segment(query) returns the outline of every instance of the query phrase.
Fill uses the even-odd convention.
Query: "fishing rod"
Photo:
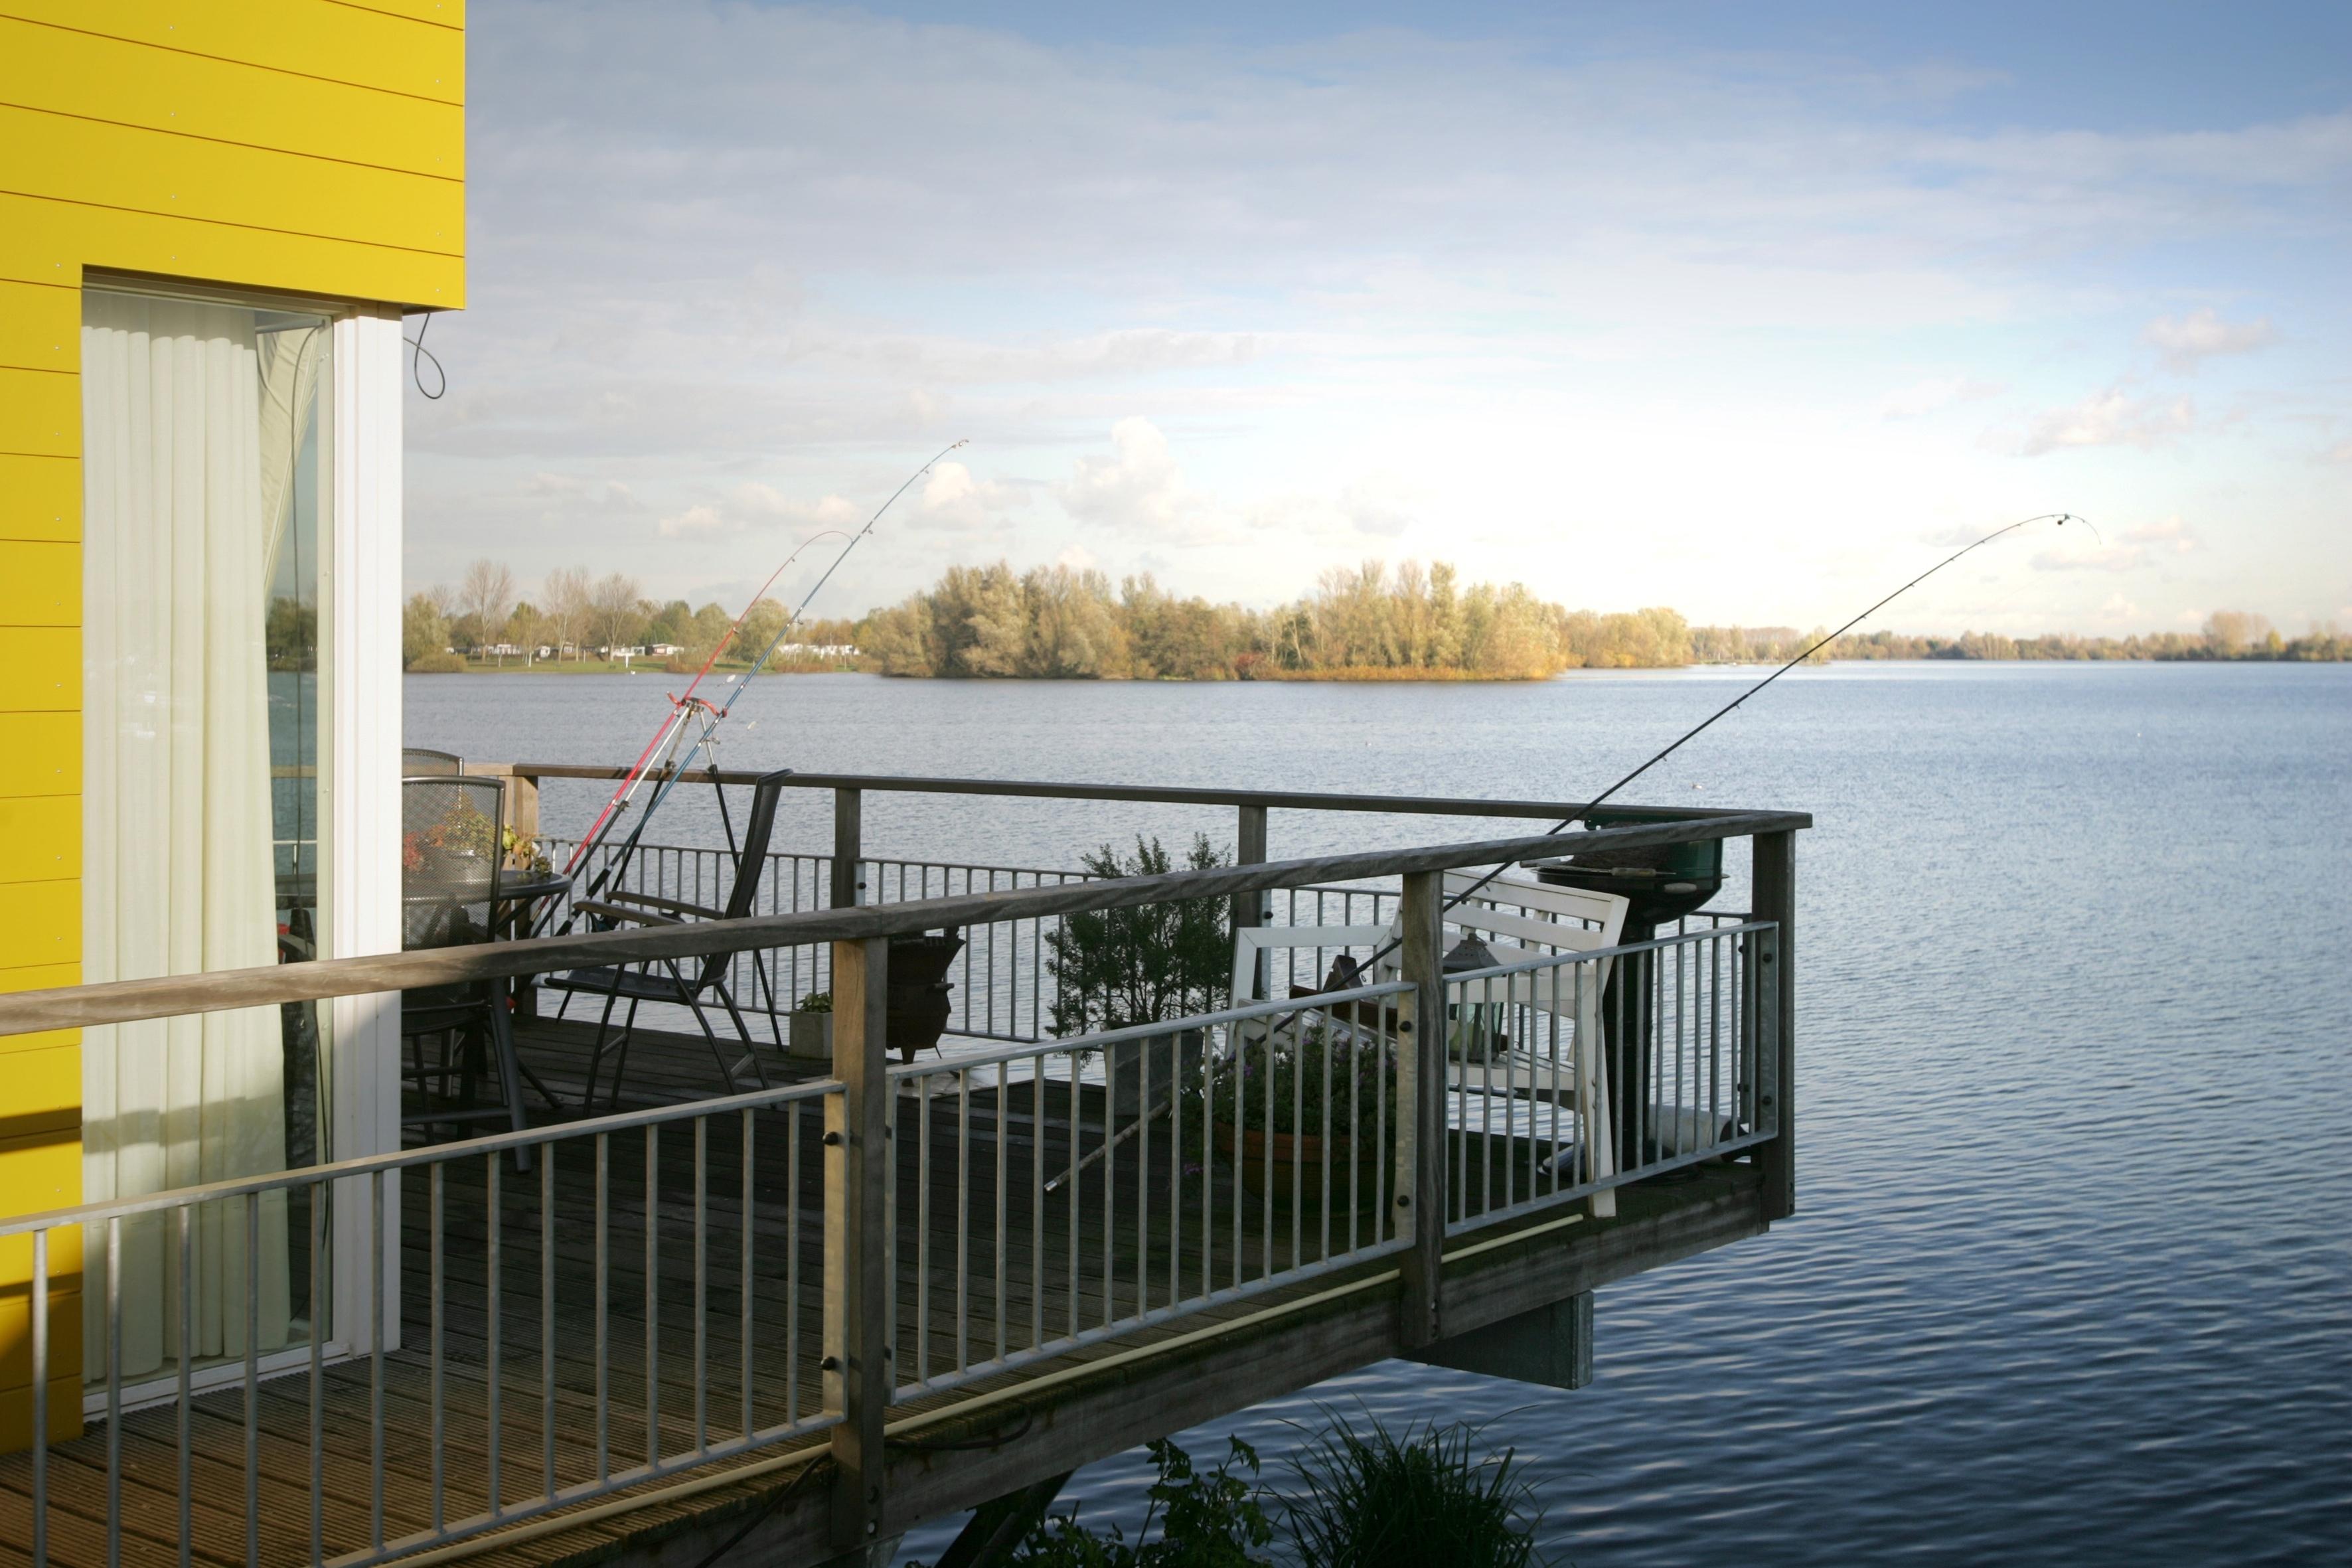
[[[1618,793],[1780,678],[1895,600],[1972,552],[2005,535],[2038,522],[2051,521],[2059,526],[2078,521],[2097,538],[2096,527],[2073,513],[2043,513],[2007,524],[1971,542],[1894,590],[1832,631],[1824,634],[1759,680],[1639,764],[1549,830],[1549,836],[1565,832],[1571,824],[1583,820]],[[1402,947],[1402,935],[1389,941],[1360,964],[1342,953],[1334,964],[1335,974],[1325,979],[1325,989],[1341,989],[1368,981],[1381,961]],[[1108,1152],[1173,1103],[1172,1100],[1142,1117],[1045,1184],[1048,1191],[1055,1190]],[[1494,868],[1441,905],[1441,915],[1468,900],[1517,862],[1507,862]],[[1297,1009],[1269,1028],[1268,1038],[1311,1010],[1311,1005]]]
[[[825,529],[803,540],[772,574],[730,626],[683,693],[671,698],[672,710],[566,862],[568,876],[604,842],[646,778],[659,774],[656,786],[618,855],[597,872],[587,891],[593,898],[624,870],[639,846],[646,826],[699,754],[717,746],[716,732],[834,574],[910,487],[968,440],[961,439],[950,444],[907,478],[855,534],[847,535],[843,547],[760,652],[720,705],[698,697],[695,692],[773,584],[809,547],[828,537],[843,537],[843,530]],[[686,743],[690,725],[695,732],[689,745]],[[716,759],[710,766],[715,783]]]

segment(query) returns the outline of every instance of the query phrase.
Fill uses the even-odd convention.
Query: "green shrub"
[[[422,654],[407,663],[405,668],[408,673],[465,673],[468,668],[464,657],[450,652],[437,651]]]
[[[1393,1047],[1352,1027],[1328,1028],[1318,1021],[1298,1029],[1250,1040],[1204,1069],[1214,1122],[1255,1131],[1319,1134],[1346,1138],[1391,1133],[1397,1107],[1396,1060]],[[1187,1104],[1197,1108],[1199,1089],[1187,1089]],[[1196,1109],[1185,1125],[1197,1123]]]
[[[1061,1037],[1152,1023],[1210,1011],[1218,1004],[1230,980],[1231,952],[1226,899],[1208,898],[1070,914],[1045,935],[1049,971],[1056,985],[1052,1009],[1054,1032]],[[1125,860],[1108,844],[1081,861],[1086,870],[1103,879],[1163,875],[1173,869],[1171,857],[1158,838],[1138,837],[1135,856]],[[1190,869],[1206,869],[1227,864],[1226,857],[1203,836],[1196,836],[1186,860]]]
[[[1535,1561],[1529,1485],[1510,1449],[1475,1460],[1471,1454],[1479,1429],[1468,1425],[1408,1426],[1400,1436],[1375,1420],[1361,1433],[1337,1420],[1294,1462],[1301,1490],[1286,1500],[1286,1513],[1301,1559],[1320,1568],[1416,1568],[1442,1563],[1452,1568],[1524,1568]]]
[[[1260,1467],[1256,1452],[1238,1438],[1231,1438],[1228,1456],[1213,1471],[1199,1472],[1186,1451],[1166,1439],[1149,1445],[1159,1476],[1149,1493],[1150,1506],[1136,1542],[1129,1543],[1116,1523],[1102,1537],[1079,1523],[1076,1508],[1041,1521],[1013,1552],[1011,1568],[1271,1568],[1271,1560],[1257,1552],[1273,1539],[1273,1528],[1263,1503],[1264,1490],[1255,1479]],[[1233,1473],[1236,1461],[1247,1467],[1249,1479]],[[1157,1524],[1159,1540],[1150,1539]]]

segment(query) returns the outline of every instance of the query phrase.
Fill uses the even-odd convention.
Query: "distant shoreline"
[[[871,675],[884,679],[958,683],[1172,684],[1381,684],[1529,685],[1576,675],[1772,668],[1779,659],[1699,659],[1669,664],[1577,667],[1548,674],[1509,675],[1453,669],[1372,668],[1324,670],[1258,671],[1237,677],[996,675],[908,675],[862,668],[851,664],[771,666],[762,675]],[[2155,664],[2338,664],[2349,661],[2344,653],[2273,656],[2259,652],[2225,657],[1987,658],[1971,656],[1849,657],[1810,661],[1815,666],[1885,664],[1990,665]],[[691,679],[692,673],[646,662],[628,667],[597,661],[542,661],[531,665],[470,662],[462,668],[411,668],[406,675],[654,676]],[[710,673],[726,679],[748,673],[748,667],[720,665]]]

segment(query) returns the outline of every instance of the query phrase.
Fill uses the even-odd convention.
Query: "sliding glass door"
[[[331,321],[325,315],[90,289],[84,295],[84,978],[90,983],[260,965],[332,952],[330,834],[321,833],[323,736],[332,681],[320,626],[332,501]],[[94,1202],[280,1170],[331,1158],[326,1010],[304,1004],[95,1028],[84,1037],[84,1195]],[[160,1218],[126,1220],[113,1282],[104,1237],[88,1238],[86,1372],[102,1380],[110,1352],[100,1316],[110,1293],[120,1302],[121,1377],[126,1382],[247,1353],[247,1270],[261,1287],[250,1318],[260,1353],[304,1342],[314,1328],[301,1248],[310,1229],[305,1196],[270,1195],[255,1227],[239,1208],[203,1215],[183,1302],[179,1238]]]

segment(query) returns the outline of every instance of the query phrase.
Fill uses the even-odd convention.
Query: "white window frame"
[[[332,326],[333,430],[332,537],[321,594],[321,645],[331,648],[335,689],[326,707],[326,798],[319,808],[331,842],[321,895],[336,957],[400,952],[403,493],[403,346],[400,311],[387,306],[345,309]],[[400,1146],[400,996],[395,994],[336,998],[331,1004],[332,1146],[337,1160],[394,1151]],[[335,1342],[359,1354],[374,1349],[372,1292],[380,1286],[385,1350],[399,1346],[401,1238],[399,1183],[384,1182],[382,1254],[369,1266],[373,1197],[366,1178],[343,1181],[336,1195],[332,1318]]]

